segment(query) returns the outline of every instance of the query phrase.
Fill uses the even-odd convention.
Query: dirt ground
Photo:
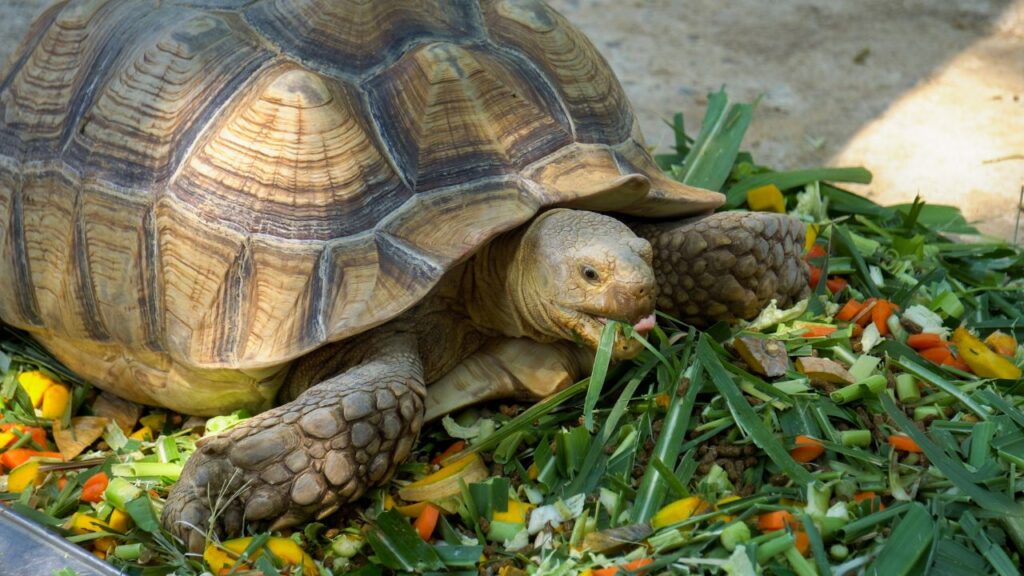
[[[620,77],[639,114],[649,142],[668,145],[672,136],[662,120],[681,110],[692,130],[697,128],[709,92],[725,84],[732,98],[748,102],[762,95],[746,144],[760,162],[785,169],[818,165],[864,165],[875,173],[875,181],[859,190],[882,203],[906,202],[919,194],[932,203],[955,203],[986,232],[1012,239],[1024,177],[1024,0],[732,0],[549,0],[592,38]],[[0,0],[0,62],[5,59],[48,0]]]

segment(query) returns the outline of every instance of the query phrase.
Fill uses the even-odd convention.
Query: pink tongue
[[[654,313],[644,318],[635,324],[634,323],[633,329],[639,333],[644,334],[652,330],[656,325],[656,321]]]

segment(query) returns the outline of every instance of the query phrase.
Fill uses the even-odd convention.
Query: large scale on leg
[[[667,312],[700,322],[695,306],[718,318],[747,315],[772,298],[797,298],[806,272],[799,260],[800,232],[777,217],[707,216],[695,223],[679,220],[709,213],[723,202],[720,194],[679,184],[661,175],[643,144],[629,103],[606,63],[579,31],[538,0],[161,0],[71,0],[53,6],[35,23],[0,84],[0,320],[29,332],[69,367],[102,388],[133,400],[202,416],[244,408],[268,410],[226,435],[208,440],[170,495],[163,522],[196,549],[209,523],[210,497],[237,488],[238,498],[212,528],[228,534],[245,521],[287,526],[340,506],[385,477],[409,450],[425,414],[423,386],[440,381],[459,387],[462,373],[492,374],[501,384],[473,394],[540,394],[552,388],[523,372],[521,343],[544,360],[560,382],[586,369],[586,354],[608,318],[647,327],[658,290]],[[636,342],[616,342],[618,358],[637,353]],[[713,288],[719,275],[733,279],[721,293]]]

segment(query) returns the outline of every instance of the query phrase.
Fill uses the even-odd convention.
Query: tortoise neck
[[[536,298],[535,285],[530,280],[529,255],[525,249],[523,240],[530,233],[528,228],[503,235],[490,242],[467,263],[461,286],[461,292],[466,311],[473,324],[485,332],[511,337],[526,337],[543,342],[558,339],[540,330],[541,324],[535,313],[539,307],[530,305]]]

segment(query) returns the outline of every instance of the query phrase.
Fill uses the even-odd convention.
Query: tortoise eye
[[[596,283],[600,281],[600,275],[594,268],[589,265],[583,265],[580,270],[581,275],[590,283]]]

